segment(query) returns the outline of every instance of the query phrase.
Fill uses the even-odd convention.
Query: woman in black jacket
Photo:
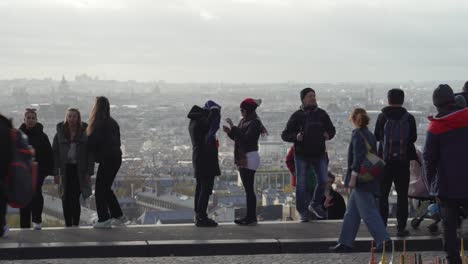
[[[6,189],[5,182],[8,171],[8,165],[11,160],[12,153],[11,149],[12,149],[10,137],[10,130],[12,127],[11,120],[7,119],[7,118],[0,114],[0,238],[6,237],[9,230],[8,226],[6,224],[7,202]]]
[[[223,125],[223,129],[231,139],[235,141],[235,146],[234,153],[235,163],[239,170],[240,176],[246,192],[247,208],[247,214],[245,218],[235,220],[235,223],[239,225],[253,225],[257,224],[256,209],[256,196],[254,186],[254,176],[257,169],[259,167],[260,159],[258,152],[258,141],[261,134],[266,134],[266,130],[256,113],[256,108],[261,104],[261,100],[255,100],[247,97],[240,105],[240,110],[242,117],[238,125],[239,126],[234,126],[231,119],[227,117],[226,121],[229,125],[229,127]]]
[[[31,202],[25,207],[20,209],[20,228],[31,228],[31,219],[35,230],[41,230],[42,216],[44,201],[42,193],[42,186],[45,179],[48,175],[52,175],[53,171],[53,153],[51,144],[47,135],[43,131],[43,125],[37,121],[37,116],[36,109],[27,108],[25,112],[24,117],[24,122],[19,129],[28,136],[28,142],[34,148],[36,161],[38,164],[38,175],[36,188],[36,192]]]
[[[106,97],[101,96],[96,98],[95,104],[90,116],[89,125],[87,129],[89,150],[93,153],[96,161],[99,165],[96,178],[95,196],[98,219],[93,228],[110,228],[114,225],[125,225],[129,220],[124,216],[118,201],[111,187],[116,176],[120,168],[122,161],[122,153],[120,148],[121,144],[120,137],[120,129],[118,124],[110,115],[110,103]]]

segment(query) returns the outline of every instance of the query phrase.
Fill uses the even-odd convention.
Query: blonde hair
[[[360,128],[367,128],[368,124],[369,124],[370,118],[367,113],[365,109],[361,108],[357,108],[352,111],[352,112],[349,119],[350,119],[350,121],[357,125]]]

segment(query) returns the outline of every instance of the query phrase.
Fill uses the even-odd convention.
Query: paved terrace
[[[311,253],[322,253],[327,252],[328,247],[335,244],[340,231],[341,221],[312,221],[308,223],[290,222],[262,222],[255,226],[249,226],[245,227],[232,224],[222,224],[216,228],[200,228],[190,225],[131,226],[124,228],[118,228],[103,230],[93,229],[89,227],[81,228],[48,228],[41,231],[27,230],[11,230],[8,237],[0,239],[0,259],[96,258],[111,257],[137,257],[182,256],[233,255],[260,254]],[[439,236],[431,236],[426,227],[431,221],[424,221],[419,230],[411,230],[411,237],[407,237],[407,251],[439,251],[443,249]],[[371,239],[366,227],[362,224],[355,247],[356,252],[368,252]],[[391,220],[388,229],[391,235],[396,234],[395,221]],[[396,238],[396,249],[401,251],[402,241]]]

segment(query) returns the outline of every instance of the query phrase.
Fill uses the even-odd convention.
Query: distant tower
[[[59,85],[58,90],[59,93],[68,93],[70,89],[69,85],[67,81],[64,76],[63,74],[62,79]]]

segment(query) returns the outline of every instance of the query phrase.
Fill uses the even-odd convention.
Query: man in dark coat
[[[221,107],[212,101],[208,101],[203,108],[197,106],[193,106],[188,115],[190,122],[188,127],[193,148],[193,153],[192,160],[194,171],[194,175],[196,179],[196,187],[194,207],[196,216],[195,223],[197,227],[216,227],[218,224],[207,216],[207,209],[210,195],[212,194],[215,176],[219,176],[221,174],[219,166],[218,155],[218,142],[216,138],[216,133],[220,126],[220,111]]]
[[[468,108],[460,109],[455,105],[454,95],[453,90],[447,84],[441,84],[435,90],[433,94],[433,103],[437,108],[438,114],[434,117],[430,117],[430,123],[428,128],[425,146],[423,154],[427,180],[429,187],[430,195],[436,197],[440,206],[443,223],[443,235],[444,249],[447,254],[448,263],[462,264],[459,252],[460,247],[457,235],[457,223],[459,218],[460,206],[467,212],[468,206],[468,194],[467,190],[468,182],[468,171],[466,165],[466,158],[468,155]]]
[[[416,150],[414,144],[417,139],[416,121],[414,117],[402,106],[404,102],[404,94],[403,90],[395,88],[388,91],[387,97],[388,101],[388,106],[382,109],[382,113],[378,116],[375,127],[375,137],[379,143],[378,150],[379,155],[384,158],[386,163],[384,171],[384,175],[381,184],[381,193],[379,201],[380,212],[385,225],[387,224],[389,209],[388,199],[393,183],[397,194],[397,236],[403,237],[410,234],[406,228],[408,216],[408,193],[410,177],[410,160],[417,160]],[[401,139],[401,144],[393,149],[400,148],[400,155],[388,155],[394,146],[391,139]],[[390,127],[398,121],[401,129],[398,134],[393,133]]]
[[[4,117],[5,116],[0,115],[0,237],[4,237],[7,235],[8,229],[6,222],[7,201],[6,192],[5,180],[8,172],[8,165],[10,162],[12,153],[10,137],[10,130],[12,127],[11,121]]]
[[[20,228],[30,228],[32,219],[34,229],[38,230],[41,229],[43,205],[44,205],[44,199],[42,193],[42,186],[46,177],[53,174],[53,153],[51,144],[47,135],[43,131],[43,125],[37,122],[37,114],[35,109],[27,109],[25,113],[24,122],[19,129],[28,136],[28,142],[34,148],[36,161],[38,164],[38,178],[36,188],[36,192],[31,202],[25,207],[20,209]]]

